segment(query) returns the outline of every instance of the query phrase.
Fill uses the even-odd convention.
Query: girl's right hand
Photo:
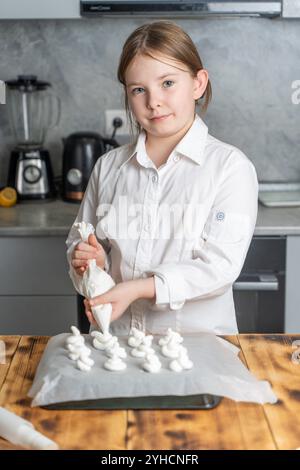
[[[101,244],[97,240],[95,235],[91,234],[88,239],[88,243],[82,241],[78,243],[73,251],[71,263],[77,274],[83,275],[87,267],[89,259],[96,259],[96,265],[103,269],[105,264],[105,252]]]

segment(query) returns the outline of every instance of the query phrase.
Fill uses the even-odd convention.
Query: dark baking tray
[[[111,398],[92,400],[65,402],[58,403],[45,406],[43,408],[55,410],[99,410],[134,409],[132,410],[147,409],[211,409],[217,406],[221,402],[221,397],[208,394],[202,394],[198,395],[178,396],[159,396],[137,397]]]

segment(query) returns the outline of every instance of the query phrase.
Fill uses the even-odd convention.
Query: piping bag
[[[95,258],[88,261],[88,266],[82,277],[82,290],[85,297],[90,299],[91,298],[100,295],[104,293],[113,287],[115,283],[111,276],[98,266],[97,266]],[[97,323],[104,335],[109,333],[109,328],[112,311],[112,305],[109,303],[95,306],[91,308],[94,317]],[[87,243],[90,234],[94,234],[95,230],[91,223],[80,222],[75,225],[75,226],[80,234],[82,240]]]
[[[30,449],[43,450],[58,450],[59,448],[57,444],[36,430],[31,422],[24,419],[2,407],[0,407],[0,436],[13,443]]]

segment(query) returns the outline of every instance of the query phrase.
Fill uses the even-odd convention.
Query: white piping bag
[[[100,295],[104,293],[113,287],[115,283],[111,276],[102,269],[97,266],[95,258],[88,261],[88,266],[83,275],[82,283],[82,287],[85,297],[90,298]],[[92,307],[92,312],[95,319],[103,334],[107,334],[109,332],[109,328],[112,310],[112,305],[110,303]],[[88,243],[88,238],[90,234],[94,234],[95,231],[93,225],[89,223],[82,222],[75,225],[79,232],[83,241]]]
[[[4,408],[0,407],[0,436],[15,444],[31,449],[42,450],[58,450],[59,448],[57,444],[36,430],[35,429],[32,423],[7,410]]]

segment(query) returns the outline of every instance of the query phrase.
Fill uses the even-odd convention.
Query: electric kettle
[[[103,138],[100,134],[92,132],[77,132],[72,134],[63,140],[64,144],[62,180],[62,198],[66,201],[78,203],[81,202],[91,174],[95,164],[99,157],[100,157],[112,148],[119,147],[118,143],[113,139]]]

